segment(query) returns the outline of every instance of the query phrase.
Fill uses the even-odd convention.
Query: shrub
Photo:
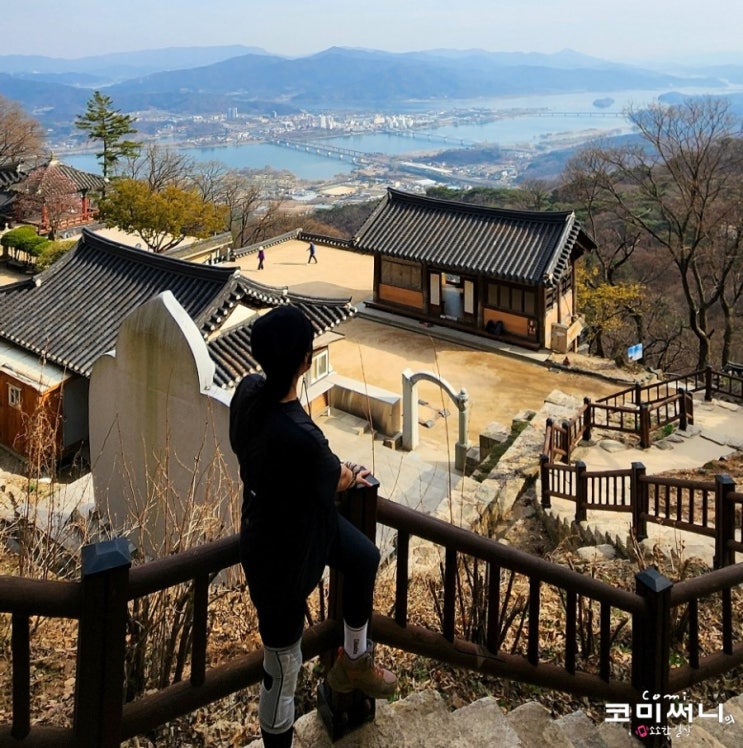
[[[33,257],[38,257],[45,247],[50,244],[49,240],[37,234],[36,229],[30,226],[23,226],[12,230],[3,235],[0,239],[0,244],[6,248],[13,248],[21,252],[24,252]]]

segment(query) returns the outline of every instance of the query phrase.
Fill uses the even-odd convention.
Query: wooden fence
[[[708,482],[647,475],[643,464],[635,461],[630,468],[605,471],[588,471],[584,462],[578,461],[571,465],[550,463],[546,454],[540,457],[541,505],[549,509],[553,497],[575,502],[574,521],[586,521],[588,509],[630,513],[632,518],[630,531],[639,541],[647,538],[647,522],[675,528],[715,539],[714,566],[718,568],[735,563],[735,552],[743,552],[743,493],[736,493],[734,481],[727,475],[717,475],[715,481]]]
[[[743,564],[732,564],[697,578],[674,584],[651,568],[636,575],[634,592],[617,587],[378,497],[376,487],[354,490],[348,517],[372,537],[380,524],[396,533],[395,604],[391,615],[373,614],[374,639],[384,644],[468,670],[612,702],[641,703],[643,691],[668,695],[743,664],[740,628],[733,615],[735,588],[743,582]],[[127,543],[120,539],[85,548],[80,582],[52,582],[0,576],[0,611],[12,614],[12,672],[13,720],[0,730],[0,745],[109,748],[256,682],[262,677],[262,650],[257,650],[215,665],[207,662],[210,579],[238,562],[238,538],[233,536],[130,569]],[[190,678],[125,703],[123,691],[127,604],[138,598],[186,581],[191,585],[195,612],[190,657]],[[31,710],[31,617],[74,618],[79,621],[74,715],[70,727],[37,724]],[[409,619],[411,540],[430,542],[441,553],[442,592],[438,600],[439,626],[424,626]],[[328,618],[306,629],[302,646],[305,659],[329,653],[341,638],[339,579],[330,574]],[[547,645],[543,637],[546,597],[561,599],[561,635]],[[597,610],[596,650],[589,658],[578,643],[586,633],[586,609]],[[702,647],[698,630],[704,604],[708,621],[719,630],[719,643]],[[673,613],[686,612],[675,618],[685,621],[680,654],[673,647],[670,625]],[[511,594],[514,579],[520,579],[529,592],[521,609]],[[506,632],[520,614],[522,636],[505,646]],[[719,560],[728,564],[741,544],[728,540]],[[479,606],[480,626],[472,627],[472,606],[463,602],[469,595]],[[632,661],[631,675],[619,666],[630,650]],[[576,486],[577,473],[561,466]],[[622,490],[616,489],[614,503],[619,506]],[[737,508],[743,497],[733,496]]]
[[[593,402],[585,397],[583,404],[572,418],[556,424],[553,419],[547,419],[543,452],[551,462],[563,461],[569,463],[575,447],[582,441],[590,440],[592,429],[638,435],[640,448],[647,448],[651,446],[653,434],[676,423],[682,431],[694,423],[693,393],[703,391],[705,400],[710,401],[715,393],[734,399],[743,399],[743,378],[732,373],[715,371],[708,367],[704,370],[685,374],[673,375],[664,380],[646,385],[637,384]]]

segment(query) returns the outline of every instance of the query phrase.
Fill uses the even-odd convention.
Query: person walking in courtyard
[[[302,657],[300,648],[307,598],[320,581],[326,564],[343,573],[344,642],[327,677],[330,687],[339,692],[361,691],[371,698],[386,698],[396,692],[397,680],[393,673],[375,664],[372,644],[367,636],[380,553],[375,544],[336,511],[335,494],[358,485],[369,485],[366,468],[347,462],[342,464],[297,398],[297,385],[311,366],[314,332],[311,323],[297,307],[285,304],[261,316],[251,328],[252,354],[266,375],[252,374],[243,378],[235,391],[230,408],[230,443],[238,459],[243,488],[240,540],[240,557],[258,619],[259,632],[264,646],[264,676],[259,697],[259,719],[265,748],[284,748],[293,745],[294,695]]]
[[[263,247],[261,246],[258,251],[257,258],[258,256],[258,265],[257,269],[260,270],[264,269],[264,265],[265,255]]]
[[[315,248],[314,242],[310,242],[308,249],[309,253],[308,263],[313,262],[317,263],[316,250],[316,246]]]

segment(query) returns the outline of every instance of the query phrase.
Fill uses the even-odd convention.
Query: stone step
[[[486,697],[451,712],[438,692],[427,690],[393,702],[377,701],[376,720],[332,742],[317,711],[304,715],[295,723],[295,748],[414,748],[533,748],[639,748],[644,743],[629,733],[629,724],[605,722],[595,724],[581,709],[554,720],[548,709],[536,701],[526,702],[506,714],[494,697]],[[689,725],[671,726],[670,735],[675,744],[706,748],[739,748],[743,743],[743,696],[735,696],[723,705],[724,720],[695,717]],[[248,748],[261,748],[262,740],[250,742]]]

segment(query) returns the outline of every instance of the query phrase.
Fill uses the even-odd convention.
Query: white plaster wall
[[[110,519],[116,532],[126,532],[134,544],[148,555],[159,555],[237,530],[240,493],[238,465],[228,443],[229,395],[213,385],[214,365],[197,327],[169,291],[136,309],[121,325],[114,352],[103,355],[94,366],[90,381],[90,449],[96,504],[103,517]]]

